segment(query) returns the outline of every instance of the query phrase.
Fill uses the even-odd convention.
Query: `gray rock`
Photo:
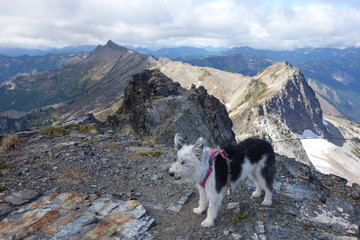
[[[260,234],[264,234],[265,232],[265,227],[263,221],[256,221],[254,227],[256,232]]]
[[[40,195],[38,192],[31,190],[23,190],[21,191],[13,192],[9,195],[5,197],[4,202],[9,203],[10,203],[16,206],[24,204],[29,202]]]
[[[160,180],[164,178],[165,176],[165,174],[163,173],[158,173],[154,174],[151,178],[153,180]]]
[[[341,201],[334,199],[328,199],[327,203],[322,205],[315,205],[305,204],[300,210],[300,219],[306,222],[310,222],[326,226],[330,226],[343,234],[359,234],[359,226],[354,223],[358,217],[353,214],[357,214],[354,208],[350,205]]]
[[[230,235],[231,231],[229,229],[225,229],[223,232],[225,236],[226,236]]]
[[[226,208],[227,210],[231,210],[235,209],[240,208],[240,202],[232,202],[228,203]]]
[[[11,205],[6,203],[0,203],[0,217],[1,217],[12,211],[12,209],[13,209]]]
[[[231,236],[234,240],[239,240],[243,239],[241,235],[237,233],[232,233]]]
[[[185,203],[190,197],[194,196],[194,190],[185,190],[181,196],[180,196],[178,200],[171,204],[167,209],[171,211],[178,212],[180,211]]]

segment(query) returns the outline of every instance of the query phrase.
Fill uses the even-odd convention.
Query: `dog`
[[[264,189],[265,195],[262,205],[272,205],[273,187],[276,172],[275,159],[275,153],[270,143],[264,140],[255,138],[249,138],[237,144],[230,144],[222,149],[211,149],[204,138],[200,137],[194,145],[189,145],[181,134],[175,134],[174,141],[176,152],[176,161],[170,166],[169,174],[174,180],[181,183],[186,182],[194,183],[197,187],[199,191],[199,206],[193,209],[194,214],[202,214],[207,210],[207,218],[200,224],[204,227],[213,227],[218,213],[218,210],[221,205],[226,187],[230,190],[235,188],[240,182],[248,177],[254,181],[256,188],[252,195],[254,197],[260,197]]]

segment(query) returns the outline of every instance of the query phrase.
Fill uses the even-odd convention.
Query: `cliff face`
[[[233,142],[235,136],[231,129],[232,125],[225,108],[215,97],[208,95],[206,90],[202,87],[189,90],[182,89],[179,84],[174,82],[163,74],[157,70],[145,70],[143,73],[135,75],[133,79],[126,88],[124,98],[123,104],[118,111],[107,119],[106,124],[120,131],[129,134],[134,134],[140,136],[146,136],[158,142],[172,145],[174,135],[178,132],[182,133],[187,137],[190,142],[195,141],[200,136],[204,137],[213,145],[221,145],[229,142]]]
[[[291,69],[292,74],[288,76],[288,79],[283,87],[275,94],[264,102],[262,106],[265,115],[277,115],[281,122],[285,123],[292,132],[301,135],[305,130],[309,129],[318,135],[325,136],[328,134],[327,130],[323,123],[323,114],[318,100],[315,95],[315,93],[307,83],[302,73],[297,69]],[[285,67],[293,68],[290,64],[285,62]]]

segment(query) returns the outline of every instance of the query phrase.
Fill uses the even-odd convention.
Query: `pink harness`
[[[209,165],[210,165],[204,178],[199,184],[201,187],[205,189],[205,184],[206,182],[213,170],[212,166],[214,161],[215,161],[215,155],[216,153],[220,154],[223,159],[226,159],[227,163],[228,162],[228,158],[225,156],[224,151],[225,150],[217,149],[212,149],[210,156]],[[230,167],[228,163],[228,169]],[[230,169],[227,170],[230,171]],[[228,181],[229,183],[229,178]]]

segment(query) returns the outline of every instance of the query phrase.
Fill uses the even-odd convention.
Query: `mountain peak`
[[[105,47],[114,48],[125,48],[117,44],[110,40],[106,43]]]
[[[93,52],[93,53],[97,53],[102,52],[106,50],[113,50],[120,51],[124,51],[128,50],[128,49],[117,44],[110,40],[105,44],[107,45],[98,45],[96,48]]]

